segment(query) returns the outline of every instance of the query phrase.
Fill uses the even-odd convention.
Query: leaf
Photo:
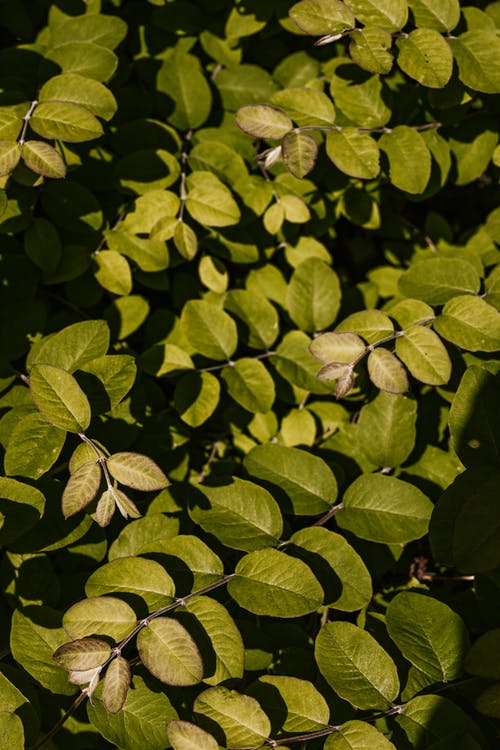
[[[355,23],[354,15],[350,9],[338,0],[303,0],[293,5],[289,12],[290,16],[300,29],[308,34],[317,35],[337,34],[354,27]]]
[[[125,703],[129,688],[131,679],[130,667],[128,661],[119,654],[113,660],[108,667],[104,679],[102,693],[102,702],[107,712],[113,715],[121,711]]]
[[[127,694],[125,703],[121,711],[114,715],[109,713],[103,704],[101,691],[104,687],[99,686],[93,696],[93,705],[87,702],[87,713],[92,727],[103,737],[113,745],[125,747],[129,750],[159,750],[165,747],[166,739],[165,727],[168,721],[177,718],[177,713],[164,692],[150,689],[151,681],[146,680],[138,674],[134,674],[131,687]]]
[[[209,688],[198,695],[193,706],[193,710],[200,724],[206,724],[211,727],[217,726],[221,741],[236,750],[260,746],[270,733],[271,727],[269,719],[255,699],[224,687],[220,686]]]
[[[79,369],[86,363],[106,354],[109,346],[110,336],[109,328],[104,320],[88,320],[65,327],[56,333],[44,338],[36,349],[31,351],[28,360],[28,365],[47,364],[72,372]]]
[[[7,176],[13,171],[19,162],[21,157],[21,146],[13,139],[6,139],[2,138],[0,141],[0,177]]]
[[[111,648],[107,642],[94,638],[83,638],[66,643],[57,648],[53,655],[54,661],[70,671],[86,671],[102,665],[108,660],[111,655]]]
[[[294,87],[277,91],[271,98],[271,103],[281,108],[301,127],[312,125],[325,125],[329,126],[335,122],[335,110],[331,99],[321,90],[310,88],[298,88]]]
[[[327,737],[323,750],[394,750],[395,746],[378,730],[365,721],[351,720],[341,725],[338,730]]]
[[[184,131],[200,127],[205,121],[210,113],[212,102],[212,96],[210,88],[204,76],[198,58],[181,50],[169,49],[163,57],[163,63],[157,75],[156,84],[159,91],[168,96],[173,105],[173,110],[166,118],[177,128]]]
[[[408,378],[405,370],[400,361],[390,351],[381,348],[377,348],[369,354],[367,362],[368,371],[370,378],[374,385],[386,392],[393,394],[400,394],[406,392],[409,388]]]
[[[433,331],[426,327],[417,325],[406,329],[403,336],[396,339],[396,354],[405,364],[413,376],[422,382],[431,385],[441,385],[447,383],[451,376],[451,362],[446,349],[439,338]]]
[[[466,671],[471,674],[488,679],[499,679],[500,673],[500,662],[498,657],[500,653],[500,628],[495,628],[484,633],[475,641],[466,656],[464,666]]]
[[[127,24],[120,18],[113,15],[106,15],[99,13],[89,13],[75,17],[68,17],[60,24],[51,29],[51,40],[53,44],[64,43],[69,39],[92,42],[96,44],[113,50],[125,38],[127,31]]]
[[[186,721],[176,720],[168,722],[167,729],[167,736],[170,744],[174,750],[218,750],[218,745],[214,737],[196,725]]]
[[[318,515],[329,510],[337,498],[337,481],[329,466],[321,458],[301,449],[282,446],[272,443],[253,448],[244,458],[244,467],[251,477],[255,477],[273,492],[286,512],[292,512],[296,515]]]
[[[460,6],[458,0],[418,0],[408,0],[408,4],[412,11],[416,25],[430,29],[435,29],[442,32],[451,31],[458,24],[460,16]]]
[[[447,605],[430,596],[406,591],[396,595],[387,608],[386,617],[387,628],[390,636],[406,658],[415,666],[435,681],[449,682],[460,677],[463,671],[463,661],[469,646],[468,633],[462,618]]]
[[[214,599],[204,596],[198,596],[188,601],[186,607],[189,612],[194,615],[210,639],[210,644],[215,654],[215,664],[211,673],[204,673],[203,683],[213,686],[232,678],[242,678],[244,671],[244,645],[241,635],[232,618],[225,607]],[[206,658],[207,663],[213,663],[211,659]]]
[[[168,250],[164,241],[156,239],[146,239],[129,234],[120,228],[114,230],[105,232],[106,241],[111,250],[126,256],[135,262],[140,269],[147,272],[161,271],[168,267],[169,263],[169,257]]]
[[[5,545],[9,544],[34,526],[40,519],[44,512],[45,506],[45,496],[36,488],[13,479],[0,476],[0,544]]]
[[[184,306],[181,317],[181,325],[184,332],[191,345],[202,355],[215,360],[227,360],[235,351],[237,344],[237,327],[231,317],[217,306],[201,300],[189,300]]]
[[[212,534],[224,544],[232,548],[248,551],[276,546],[283,529],[281,513],[277,504],[269,492],[255,484],[245,480],[233,478],[231,482],[220,486],[200,486],[200,490],[205,497],[199,499],[195,497],[190,509],[190,517],[206,531]]]
[[[92,140],[103,134],[103,127],[91,112],[81,105],[68,102],[48,101],[38,104],[30,120],[30,127],[39,135],[45,138],[77,143]]]
[[[5,475],[10,476],[20,476],[28,478],[37,479],[47,472],[57,460],[64,446],[66,435],[64,431],[54,427],[38,412],[33,412],[20,419],[16,424],[10,435],[4,458]]]
[[[196,255],[198,251],[198,243],[196,235],[193,229],[183,221],[179,221],[176,226],[174,232],[174,243],[181,256],[191,261]]]
[[[191,372],[181,377],[176,385],[174,395],[174,405],[182,421],[192,427],[197,427],[204,423],[213,413],[218,406],[220,395],[220,382],[211,372]]]
[[[389,704],[394,701],[399,692],[399,680],[394,662],[386,652],[370,634],[349,622],[338,621],[329,623],[322,627],[315,641],[315,658],[322,675],[339,696],[348,701],[356,708],[386,710]]]
[[[230,226],[238,223],[240,216],[240,211],[229,190],[213,173],[204,171],[198,171],[188,175],[187,186],[188,193],[185,205],[192,218],[203,225],[211,227],[221,227]]]
[[[116,510],[116,496],[115,492],[106,489],[102,494],[97,503],[95,514],[93,516],[98,525],[105,528],[110,522]]]
[[[311,218],[311,214],[307,205],[303,200],[296,195],[292,194],[286,194],[281,197],[279,203],[284,211],[284,215],[286,220],[292,223],[296,223],[300,224],[305,223]]]
[[[370,309],[354,313],[345,317],[342,321],[336,328],[336,332],[354,332],[366,340],[369,344],[373,344],[394,333],[394,325],[386,313],[376,309]]]
[[[64,178],[66,174],[66,166],[60,154],[51,146],[44,142],[31,140],[24,143],[22,150],[22,158],[26,166],[34,172],[42,176],[50,178]]]
[[[309,527],[294,533],[290,540],[293,545],[293,551],[307,562],[320,582],[325,592],[326,605],[337,610],[352,612],[360,609],[368,604],[372,596],[372,587],[370,575],[362,559],[350,544],[339,534],[321,527]]]
[[[481,282],[479,275],[473,265],[464,259],[453,257],[444,257],[434,256],[415,263],[399,277],[398,284],[400,291],[407,296],[419,299],[430,305],[441,305],[447,302],[457,295],[466,293],[475,294],[479,291]]]
[[[366,128],[376,128],[384,126],[390,120],[391,111],[384,100],[382,82],[379,75],[373,75],[369,76],[347,57],[339,57],[329,63],[329,71],[333,74],[330,83],[331,94],[336,106],[349,120],[349,125],[354,125]]]
[[[235,575],[228,584],[228,590],[233,599],[243,608],[257,615],[271,615],[275,617],[299,617],[315,610],[323,603],[323,591],[320,585],[306,564],[300,560],[292,558],[274,549],[263,549],[246,554],[238,563],[235,570]]]
[[[328,132],[326,138],[326,154],[339,170],[350,176],[363,179],[372,179],[378,176],[380,170],[379,157],[379,149],[376,142],[370,135],[360,132],[355,128],[346,127],[341,130]]]
[[[80,367],[81,371],[89,376],[88,380],[83,376],[88,396],[91,403],[93,412],[105,412],[116,407],[129,392],[133,385],[136,378],[137,369],[133,356],[124,354],[105,355],[86,362]]]
[[[243,338],[246,344],[251,348],[267,350],[273,345],[279,332],[279,319],[275,308],[260,291],[243,289],[230,289],[225,297],[224,303],[227,310],[237,317],[244,325]]]
[[[381,474],[364,474],[357,478],[349,487],[344,496],[344,507],[336,516],[337,523],[341,528],[351,531],[359,537],[371,541],[389,544],[399,544],[420,538],[426,534],[433,504],[417,487],[394,477]]]
[[[107,121],[111,119],[115,113],[118,105],[111,91],[100,82],[86,76],[75,73],[66,73],[52,77],[45,82],[40,90],[38,98],[40,102],[53,101],[68,102],[84,107],[93,114]]]
[[[398,31],[404,27],[408,19],[408,6],[406,0],[379,0],[376,2],[373,0],[351,0],[350,5],[357,19],[363,24],[367,26],[372,24],[390,32]]]
[[[8,747],[12,750],[22,750],[25,746],[24,729],[21,719],[17,714],[4,711],[0,711],[0,740],[4,747]]]
[[[335,320],[340,306],[341,296],[340,283],[337,274],[318,258],[311,258],[304,261],[295,269],[287,291],[287,309],[293,321],[303,330],[312,332],[326,328]]]
[[[314,168],[318,154],[318,147],[316,142],[312,136],[302,133],[295,133],[293,132],[286,135],[283,139],[281,144],[283,161],[293,176],[300,179],[306,175]]]
[[[72,516],[89,505],[95,497],[99,489],[102,476],[101,468],[98,462],[94,460],[83,464],[70,476],[63,492],[62,499],[62,511],[65,518]]]
[[[132,275],[129,263],[125,257],[115,250],[102,250],[94,256],[94,260],[97,265],[97,269],[94,275],[99,284],[105,289],[117,295],[129,295],[132,289]]]
[[[134,628],[137,622],[136,614],[127,603],[115,597],[107,596],[100,596],[81,600],[74,604],[65,612],[62,623],[65,631],[71,639],[80,639],[96,635],[107,636],[118,642],[127,636]]]
[[[468,714],[453,702],[440,695],[422,695],[414,698],[407,703],[403,712],[396,718],[396,722],[406,735],[404,741],[408,740],[412,744],[418,743],[422,737],[429,737],[431,742],[436,745],[456,745],[457,740],[467,735],[475,738],[481,748],[486,746],[484,738],[478,726]]]
[[[275,728],[290,733],[296,733],[310,732],[321,729],[328,725],[330,714],[330,709],[325,699],[312,683],[306,680],[288,676],[263,675],[251,686],[251,695],[259,700],[260,704],[266,706],[266,710]]]
[[[496,416],[500,407],[500,385],[498,376],[494,376],[485,369],[478,366],[470,366],[463,375],[453,400],[449,415],[449,425],[453,447],[461,461],[467,466],[488,463],[495,465],[500,461],[500,430]]]
[[[358,420],[359,438],[363,451],[369,460],[377,467],[397,467],[405,462],[413,449],[416,438],[417,402],[405,396],[381,392],[372,401],[361,409]]]
[[[120,452],[111,455],[106,460],[106,465],[111,475],[119,482],[135,489],[145,491],[152,491],[162,489],[168,485],[169,481],[163,472],[152,459],[140,454],[131,452]]]
[[[309,349],[312,354],[321,361],[327,363],[343,363],[348,364],[352,363],[362,355],[365,351],[366,347],[364,343],[356,334],[344,332],[339,333],[335,332],[328,332],[316,336],[310,343]]]
[[[116,594],[125,600],[136,601],[139,596],[151,611],[170,604],[175,593],[175,588],[172,579],[160,564],[152,560],[135,557],[128,557],[114,560],[100,567],[91,574],[85,585],[85,592],[88,597],[93,597],[111,594]],[[134,594],[134,598],[127,597],[127,594]]]
[[[500,92],[500,70],[497,62],[500,51],[500,41],[495,32],[474,29],[461,34],[456,38],[450,40],[450,44],[453,54],[458,66],[460,80],[467,86],[475,90],[485,93],[494,94]]]
[[[416,80],[422,85],[431,88],[443,88],[451,78],[453,66],[453,55],[449,45],[436,29],[422,28],[416,28],[406,37],[396,40],[399,51],[397,61],[399,66],[407,75]]]
[[[349,53],[353,61],[357,63],[363,69],[373,73],[386,74],[390,72],[393,64],[393,56],[390,50],[392,46],[392,38],[388,31],[375,25],[373,26],[368,25],[361,29],[357,29],[351,33],[350,38]]]
[[[223,369],[222,376],[226,384],[229,393],[236,402],[252,413],[267,413],[271,408],[275,398],[275,389],[274,382],[264,365],[258,360],[247,357],[238,360],[231,366]]]
[[[262,138],[268,140],[279,140],[293,129],[293,122],[287,114],[277,107],[259,104],[260,105],[248,105],[240,107],[237,112],[235,119],[238,126],[244,132],[256,138]]]
[[[147,627],[143,628],[137,636],[137,646],[142,663],[157,678],[168,685],[181,686],[197,685],[203,678],[203,665],[198,647],[192,637],[180,622],[168,617],[158,617],[150,622]]]
[[[76,433],[83,432],[88,428],[91,418],[90,405],[85,395],[72,375],[61,368],[46,364],[37,364],[32,367],[30,375],[30,389],[34,402],[46,419],[57,428]]]
[[[379,148],[386,153],[389,161],[389,175],[391,183],[396,187],[411,194],[419,194],[424,192],[431,174],[431,157],[429,149],[419,132],[406,125],[402,125],[394,127],[390,133],[383,134],[379,141]]]
[[[142,196],[148,192],[156,192],[169,187],[176,182],[181,172],[180,164],[177,158],[168,151],[162,148],[142,149],[125,154],[117,163],[113,172],[114,181],[124,193]],[[153,246],[164,239],[157,234],[154,241],[150,238],[150,244]],[[118,235],[124,234],[126,236],[127,232],[117,231]],[[142,240],[143,245],[148,241]],[[135,242],[139,244],[137,237]]]
[[[468,351],[494,352],[500,349],[500,312],[479,297],[468,295],[459,295],[447,302],[442,311],[441,315],[437,317],[434,323],[435,330],[448,341]]]

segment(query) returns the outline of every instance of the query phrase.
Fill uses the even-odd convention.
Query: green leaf
[[[107,668],[103,683],[102,696],[103,705],[108,712],[113,715],[121,711],[125,703],[129,688],[131,679],[130,667],[128,661],[118,654],[113,660]]]
[[[480,114],[467,120],[457,127],[449,141],[452,153],[456,162],[456,171],[455,184],[460,185],[467,184],[479,178],[485,171],[493,158],[498,139],[498,133],[496,122],[491,118]]]
[[[225,607],[214,599],[204,596],[198,596],[188,601],[186,607],[189,612],[194,615],[208,636],[211,646],[215,655],[215,664],[211,673],[204,673],[203,683],[214,686],[229,679],[243,677],[244,669],[244,647],[241,635],[232,618]],[[212,663],[207,657],[206,662]],[[204,654],[202,649],[202,659]]]
[[[250,551],[275,546],[280,538],[283,529],[281,513],[277,504],[269,492],[255,484],[245,480],[233,478],[231,483],[213,487],[201,485],[199,489],[204,497],[194,497],[190,510],[190,517],[207,532],[212,534],[224,544],[232,548]]]
[[[238,563],[235,570],[235,575],[228,584],[228,591],[239,606],[255,614],[289,618],[302,616],[316,610],[323,602],[323,591],[319,583],[306,564],[274,549],[263,549],[246,554]]]
[[[98,462],[94,459],[81,465],[70,477],[63,492],[62,499],[62,511],[65,518],[72,516],[89,505],[93,500],[98,492],[102,476],[101,468]]]
[[[453,66],[453,55],[449,45],[439,32],[433,29],[425,28],[417,28],[405,37],[397,40],[399,52],[397,60],[399,66],[409,77],[418,81],[421,85],[432,88],[442,88],[447,84],[451,77]]]
[[[338,731],[328,736],[324,746],[324,750],[394,750],[395,746],[379,731],[374,727],[364,721],[352,720],[341,725]]]
[[[58,232],[55,226],[45,218],[35,218],[25,233],[24,238],[24,249],[31,261],[45,272],[50,274],[55,272],[61,260],[62,252],[62,243]]]
[[[390,351],[381,348],[377,348],[369,354],[367,364],[369,376],[374,385],[382,390],[392,394],[400,394],[406,392],[409,388],[408,378],[405,370],[400,361]]]
[[[394,468],[404,463],[412,451],[415,444],[416,436],[417,402],[405,396],[382,392],[368,404],[362,408],[358,419],[359,437],[364,453],[375,466],[382,468]]]
[[[500,349],[500,312],[479,297],[468,295],[463,295],[455,297],[445,304],[441,314],[434,323],[435,330],[448,341],[468,351],[494,352]]]
[[[195,350],[204,356],[216,360],[228,360],[237,347],[237,331],[236,326],[232,318],[217,306],[201,300],[190,300],[184,305],[181,317],[181,325],[185,335]]]
[[[405,124],[393,128],[391,132],[383,134],[379,141],[379,148],[386,153],[389,161],[389,175],[391,183],[396,187],[411,194],[423,193],[431,176],[431,157],[430,152],[420,133]]]
[[[30,375],[30,389],[34,402],[46,419],[57,428],[76,433],[83,432],[88,428],[91,418],[90,405],[85,395],[72,375],[61,368],[46,364],[37,364],[32,367]]]
[[[87,141],[97,138],[103,134],[103,127],[91,112],[81,105],[68,102],[47,101],[38,104],[30,120],[30,126],[37,134],[49,139],[55,139],[75,143]]]
[[[53,147],[46,143],[41,141],[28,141],[24,143],[22,150],[22,158],[26,166],[34,172],[42,176],[52,178],[64,178],[66,174],[66,166],[61,156]]]
[[[60,624],[61,617],[59,613],[47,607],[36,606],[36,618],[31,619],[29,615],[33,613],[33,608],[28,607],[24,613],[18,610],[13,613],[11,624],[10,647],[15,660],[34,680],[53,694],[68,695],[73,695],[77,688],[69,683],[67,673],[64,669],[54,662],[52,656],[55,650],[67,640],[67,636]],[[36,652],[36,660],[32,657]]]
[[[332,101],[323,91],[311,88],[294,88],[282,89],[271,96],[271,102],[285,111],[299,126],[320,125],[331,126],[335,120],[335,110]]]
[[[162,148],[142,149],[125,154],[117,163],[113,172],[114,180],[123,192],[140,196],[148,192],[156,192],[164,189],[175,183],[180,175],[181,169],[178,159],[168,151]],[[157,235],[156,240],[162,240]]]
[[[116,594],[125,600],[135,601],[140,597],[151,611],[170,604],[175,593],[174,583],[163,567],[155,561],[136,557],[128,557],[114,560],[100,567],[91,574],[85,585],[85,592],[88,597],[94,597],[111,594]],[[133,597],[126,596],[133,593]]]
[[[28,360],[28,365],[47,364],[72,372],[79,369],[86,363],[106,354],[109,346],[110,334],[108,325],[102,320],[88,320],[65,327],[56,333],[44,338],[36,349],[31,351]]]
[[[100,82],[88,77],[74,73],[67,73],[55,76],[46,81],[40,90],[38,98],[40,102],[53,101],[68,102],[84,107],[93,114],[107,121],[113,117],[117,109],[117,103],[111,91]]]
[[[212,102],[212,96],[210,88],[204,76],[198,59],[194,56],[180,50],[170,49],[163,56],[163,63],[157,75],[156,84],[159,91],[169,97],[174,108],[167,116],[168,121],[177,128],[185,131],[198,128],[204,123],[210,113]]]
[[[335,320],[340,306],[341,296],[340,283],[337,274],[318,258],[311,258],[302,262],[294,271],[287,292],[287,309],[293,321],[305,331],[312,332],[326,328]]]
[[[86,362],[80,367],[81,371],[92,377],[84,378],[86,389],[93,412],[105,412],[116,407],[132,388],[136,377],[137,369],[133,356],[122,354],[120,355],[105,355]],[[96,378],[99,382],[95,383]]]
[[[132,553],[143,554],[160,550],[164,554],[169,556],[169,569],[176,580],[182,576],[186,581],[183,588],[195,591],[222,578],[224,571],[223,564],[219,557],[198,537],[182,534],[174,536],[170,525],[170,537],[155,541],[152,533],[149,541],[140,547],[136,544],[135,549],[131,549]],[[161,532],[161,528],[164,524],[159,522],[160,517],[157,513],[140,521],[142,527],[147,520],[149,529],[153,532],[159,527]],[[111,559],[122,556],[119,543],[126,530],[120,534],[119,540],[113,544],[109,554]],[[138,522],[134,522],[127,527],[136,526]],[[124,539],[124,543],[128,540]]]
[[[302,0],[291,7],[289,14],[290,16],[300,29],[308,34],[317,35],[337,34],[354,27],[355,23],[354,15],[350,9],[338,0]]]
[[[390,603],[386,613],[386,621],[389,634],[407,660],[435,681],[448,682],[459,678],[463,671],[463,661],[469,646],[468,633],[462,618],[447,605],[430,596],[407,591],[399,593]]]
[[[274,382],[264,365],[258,360],[246,357],[237,361],[231,366],[223,369],[222,376],[226,384],[230,396],[244,408],[253,413],[267,413],[271,408],[275,398],[275,389]]]
[[[251,695],[258,699],[261,704],[266,706],[266,710],[276,728],[286,732],[296,734],[318,730],[328,725],[330,714],[330,709],[325,699],[312,683],[306,680],[288,676],[263,675],[251,687]]]
[[[236,123],[242,131],[256,138],[262,138],[268,140],[279,140],[293,129],[293,122],[287,114],[277,107],[259,104],[260,105],[247,105],[239,108],[235,116]]]
[[[30,529],[40,520],[45,508],[45,497],[38,489],[29,485],[7,477],[0,477],[0,544],[5,545],[9,544]]]
[[[458,0],[407,0],[410,7],[417,26],[436,30],[442,32],[451,31],[458,24],[460,16],[460,5]]]
[[[350,5],[357,19],[365,26],[373,25],[391,32],[398,31],[404,27],[408,19],[408,6],[406,0],[379,0],[376,2],[373,0],[351,0]]]
[[[83,638],[66,643],[57,648],[53,655],[54,661],[69,671],[86,671],[102,665],[108,660],[111,655],[111,647],[107,642],[94,638]]]
[[[168,485],[169,481],[163,472],[152,459],[139,453],[129,452],[120,452],[111,455],[106,461],[106,465],[111,475],[119,482],[134,489],[145,491],[152,491],[162,489]]]
[[[256,477],[265,486],[269,488],[282,505],[284,511],[299,515],[318,515],[328,511],[337,498],[337,485],[336,478],[327,464],[319,457],[300,449],[270,443],[253,448],[244,458],[244,467],[251,477]]]
[[[466,671],[471,674],[488,679],[500,679],[500,628],[495,628],[479,636],[472,646],[466,656],[464,666]]]
[[[353,332],[364,338],[370,345],[394,333],[394,325],[386,313],[376,309],[371,309],[353,313],[344,318],[336,328],[336,332]]]
[[[137,622],[136,614],[127,603],[115,597],[107,596],[99,596],[99,597],[84,599],[72,605],[64,614],[62,623],[65,631],[71,639],[80,639],[95,635],[108,636],[115,641],[119,641],[127,636],[134,628]]]
[[[463,375],[453,400],[449,415],[449,424],[453,448],[466,466],[488,463],[495,465],[500,461],[500,429],[496,416],[500,407],[500,385],[498,376],[494,376],[485,369],[477,366],[470,366]]]
[[[446,349],[439,338],[433,331],[426,327],[417,325],[405,330],[404,335],[396,339],[396,354],[405,364],[413,376],[422,382],[431,385],[441,385],[447,383],[451,376],[451,362]]]
[[[460,80],[467,86],[482,93],[494,94],[500,92],[500,68],[498,64],[498,57],[500,53],[500,41],[495,33],[483,30],[470,30],[453,39],[449,39],[454,57],[458,65],[459,75]]]
[[[110,50],[92,42],[80,41],[69,41],[50,48],[45,54],[47,58],[57,64],[64,74],[70,73],[77,74],[99,81],[107,81],[114,73],[118,64],[117,56]]]
[[[169,517],[162,514],[154,513],[153,514],[127,524],[121,531],[109,548],[108,557],[109,561],[124,557],[131,557],[156,552],[168,554],[168,542],[177,535],[179,528],[178,519]]]
[[[392,38],[388,31],[375,25],[355,30],[350,36],[349,53],[353,61],[365,70],[372,73],[385,74],[390,73],[393,63],[393,56],[390,50],[392,45]]]
[[[271,729],[270,721],[255,699],[224,687],[220,686],[207,689],[197,696],[192,709],[202,725],[206,719],[206,724],[212,728],[217,724],[218,738],[222,743],[236,750],[261,746],[262,742],[269,736]]]
[[[199,727],[187,721],[173,720],[168,723],[167,728],[167,736],[170,744],[174,750],[218,750],[218,745],[213,736],[209,734]]]
[[[140,238],[119,229],[111,231],[105,233],[107,243],[111,251],[125,255],[134,261],[143,271],[152,272],[163,270],[169,265],[169,257],[166,245],[162,240]],[[120,283],[126,287],[131,269],[125,270],[119,266],[118,271],[120,278]],[[109,261],[115,259],[108,256],[107,263],[109,266]],[[105,278],[109,278],[109,271],[108,271]],[[101,251],[98,255],[97,258],[105,251]],[[117,283],[113,280],[113,284]]]
[[[376,709],[385,710],[392,703],[399,693],[399,682],[395,664],[387,653],[369,633],[348,622],[337,621],[326,624],[320,631],[315,643],[315,658],[322,675],[339,696],[348,701],[355,707],[362,709]]]
[[[10,476],[19,476],[37,479],[47,472],[57,460],[65,443],[66,435],[64,431],[56,428],[47,422],[45,418],[37,411],[26,415],[16,423],[9,439],[4,459],[5,475]]]
[[[223,227],[237,224],[240,218],[240,211],[229,189],[212,172],[198,171],[189,175],[187,179],[187,189],[188,193],[185,205],[191,217],[203,225],[211,227]]]
[[[150,310],[150,306],[147,300],[143,296],[137,295],[131,295],[115,299],[108,308],[104,311],[104,315],[111,326],[113,326],[115,335],[118,340],[122,340],[127,338],[139,328],[145,321]]]
[[[318,147],[314,138],[308,134],[292,132],[286,135],[283,139],[281,144],[283,161],[293,176],[300,179],[307,175],[314,167],[318,156]]]
[[[328,332],[317,336],[310,343],[309,350],[316,358],[325,363],[340,363],[349,364],[353,362],[365,352],[366,346],[364,342],[356,334],[345,332]]]
[[[188,260],[192,260],[196,255],[198,251],[198,242],[196,234],[192,228],[183,221],[179,221],[176,226],[174,232],[174,243],[181,256]]]
[[[479,275],[471,263],[463,259],[454,257],[445,257],[433,256],[416,262],[399,277],[398,285],[400,290],[404,295],[417,298],[431,305],[440,305],[447,302],[457,295],[466,293],[475,294],[479,291],[481,282]]]
[[[13,171],[19,162],[21,157],[21,147],[16,140],[6,139],[1,138],[0,141],[0,177],[7,176]]]
[[[17,714],[4,711],[0,711],[0,740],[3,746],[11,749],[9,750],[23,750],[25,746],[24,728],[21,719]]]
[[[220,392],[220,382],[215,376],[208,372],[191,372],[181,377],[176,384],[174,395],[174,405],[182,421],[192,427],[199,427],[213,414],[219,402]]]
[[[407,703],[403,712],[396,717],[396,722],[404,732],[409,742],[414,746],[424,739],[438,747],[451,746],[457,747],[457,741],[467,735],[475,738],[478,742],[480,747],[488,747],[477,725],[469,715],[457,705],[451,701],[439,695],[422,695],[414,698]]]
[[[87,702],[87,713],[92,726],[103,737],[109,741],[112,745],[125,747],[129,750],[164,750],[166,741],[165,727],[169,719],[177,719],[177,714],[165,693],[157,689],[151,689],[151,679],[146,680],[138,674],[134,674],[131,687],[127,694],[126,700],[122,710],[115,715],[109,713],[103,702],[104,685],[98,687],[94,694],[92,703]]]
[[[362,539],[387,544],[400,544],[420,538],[426,534],[433,506],[431,502],[417,487],[394,477],[381,474],[364,474],[356,479],[349,487],[344,496],[344,507],[335,517],[340,527],[352,532]]]
[[[215,82],[220,93],[224,108],[230,112],[236,112],[241,105],[259,104],[263,101],[267,101],[278,89],[269,73],[260,66],[245,64],[234,65],[221,71],[216,77]]]
[[[203,664],[199,650],[193,638],[181,623],[169,617],[158,617],[141,630],[137,638],[137,646],[142,663],[156,678],[169,685],[180,686],[186,686],[198,684],[202,680],[203,674]]]
[[[385,102],[382,93],[383,86],[379,75],[368,75],[347,57],[339,57],[329,63],[329,70],[333,74],[330,83],[331,94],[337,108],[351,121],[347,125],[355,125],[365,128],[376,128],[384,126],[390,120],[391,111]]]
[[[362,559],[349,543],[339,534],[321,527],[311,527],[300,530],[293,535],[290,540],[294,546],[293,551],[308,563],[324,589],[326,604],[333,609],[349,612],[359,610],[368,604],[372,596],[372,587],[370,575]]]
[[[235,315],[243,324],[243,337],[246,344],[251,348],[267,350],[273,345],[279,332],[279,319],[275,308],[262,293],[256,290],[249,291],[245,289],[230,289],[227,294],[224,302],[225,308]]]
[[[350,176],[363,179],[374,179],[380,172],[379,156],[379,150],[376,142],[369,134],[360,132],[355,128],[346,127],[338,131],[328,131],[326,138],[326,152],[328,156],[338,169]]]

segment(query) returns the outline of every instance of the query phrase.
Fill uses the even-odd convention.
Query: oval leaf
[[[90,406],[87,398],[73,376],[61,368],[46,364],[38,364],[32,367],[30,375],[30,389],[34,402],[46,419],[56,427],[74,433],[84,432],[90,424],[91,416]]]
[[[169,485],[169,480],[153,460],[141,454],[130,452],[119,452],[111,455],[106,461],[106,465],[111,475],[119,482],[134,489],[145,491],[152,491],[162,489]]]
[[[137,638],[137,646],[141,660],[146,668],[159,680],[169,685],[180,686],[186,686],[198,684],[203,679],[203,664],[200,653],[196,644],[192,637],[182,624],[176,620],[166,617],[158,617],[150,622],[147,627],[142,629]]]

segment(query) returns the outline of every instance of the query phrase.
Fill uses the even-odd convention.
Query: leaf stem
[[[33,100],[26,115],[23,118],[24,123],[18,143],[21,146],[23,146],[25,142],[25,138],[29,122],[35,109],[38,104],[38,100]]]

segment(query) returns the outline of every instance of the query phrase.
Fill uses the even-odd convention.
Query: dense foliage
[[[1,257],[0,438],[5,476],[0,477],[0,735],[2,747],[89,750],[205,750],[277,747],[337,750],[478,750],[498,747],[500,710],[500,462],[500,239],[499,178],[500,2],[461,3],[457,0],[195,0],[20,0],[0,3],[2,88],[0,93]]]

